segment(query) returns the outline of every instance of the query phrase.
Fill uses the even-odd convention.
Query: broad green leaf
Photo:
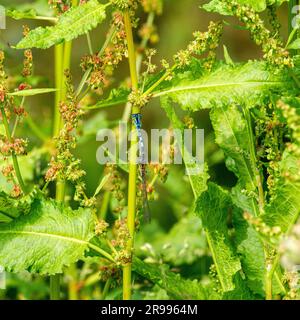
[[[18,96],[22,97],[35,96],[35,95],[51,93],[56,91],[59,89],[51,88],[37,88],[35,89],[30,89],[17,91],[10,93],[9,93],[6,95],[13,96]]]
[[[237,249],[237,253],[239,254],[244,274],[245,274],[248,287],[255,293],[260,295],[264,298],[265,292],[264,288],[265,274],[265,257],[263,244],[257,232],[252,225],[249,224],[243,217],[243,211],[236,209],[233,216],[233,222],[235,229],[235,242]]]
[[[145,278],[158,285],[165,290],[172,299],[189,300],[206,300],[210,298],[216,298],[219,296],[211,290],[211,291],[204,287],[196,280],[188,280],[181,278],[179,274],[169,271],[167,265],[159,265],[146,263],[135,257],[133,261],[133,269],[136,273]]]
[[[233,223],[235,230],[235,243],[242,265],[243,273],[245,274],[247,286],[250,288],[253,293],[258,294],[261,298],[265,298],[265,287],[266,267],[265,252],[262,240],[254,227],[243,218],[243,210],[235,208],[233,212]],[[272,290],[274,295],[282,293],[282,286],[276,272],[273,281]]]
[[[195,161],[191,154],[185,147],[185,145],[179,147],[181,152],[186,169],[186,172],[189,178],[190,182],[194,195],[196,200],[201,194],[203,192],[207,189],[207,182],[209,178],[208,169],[207,164]],[[180,129],[183,133],[184,126],[178,117],[174,109],[167,98],[161,98],[161,105],[164,109],[174,129]],[[175,137],[177,140],[177,144],[179,143],[180,137]]]
[[[296,86],[286,70],[280,72],[271,69],[267,67],[266,63],[257,61],[250,61],[245,64],[236,64],[233,66],[227,64],[221,63],[211,72],[207,73],[203,68],[200,61],[194,59],[186,70],[176,72],[172,80],[163,84],[152,96],[157,97],[167,96],[174,102],[179,104],[184,110],[196,111],[201,109],[210,108],[216,104],[220,105],[226,103],[238,103],[247,102],[248,106],[253,106],[257,105],[273,94],[283,95],[287,92],[296,93]]]
[[[225,293],[223,295],[215,291],[211,283],[207,284],[203,284],[196,280],[183,279],[180,275],[170,271],[166,265],[162,265],[146,263],[137,258],[134,258],[133,265],[133,269],[136,273],[152,282],[165,290],[168,295],[171,299],[188,300],[186,299],[195,300],[251,300],[255,298],[246,286],[244,282],[239,275],[234,276],[234,281],[237,287],[233,290]]]
[[[272,197],[268,205],[266,206],[265,211],[264,219],[270,226],[279,226],[282,232],[286,233],[296,221],[299,215],[300,209],[300,181],[298,180],[293,181],[293,177],[299,177],[299,159],[285,150],[282,160],[279,163],[280,176],[277,180],[274,188]]]
[[[210,115],[216,138],[216,142],[223,150],[227,159],[226,158],[226,163],[229,170],[233,171],[238,178],[242,187],[250,191],[256,190],[253,168],[250,159],[250,140],[247,127],[247,123],[243,115],[238,106],[234,104],[226,105],[222,105],[217,106],[211,110]]]
[[[229,194],[220,187],[212,183],[208,183],[208,190],[199,197],[196,203],[195,213],[202,219],[202,223],[206,233],[208,242],[221,285],[223,291],[226,292],[235,290],[234,277],[241,269],[241,263],[234,250],[229,237],[227,225],[227,221],[229,210],[232,204]]]
[[[256,295],[251,291],[247,285],[246,280],[245,282],[240,274],[235,274],[234,279],[235,289],[231,291],[227,292],[225,292],[222,296],[222,300],[257,300],[262,298]]]
[[[88,106],[84,108],[89,110],[105,108],[122,104],[126,103],[129,93],[130,95],[130,90],[122,87],[121,87],[117,89],[113,89],[110,93],[109,97],[107,99],[101,100],[96,104],[92,106]]]
[[[91,0],[86,3],[72,8],[68,11],[60,16],[58,22],[55,26],[39,27],[29,32],[29,34],[16,45],[16,49],[36,48],[45,49],[65,41],[70,41],[87,32],[93,29],[106,18],[105,10],[107,5],[100,4],[97,0]]]
[[[177,103],[185,110],[197,111],[201,109],[212,108],[215,104],[234,103],[241,103],[246,102],[250,106],[255,106],[265,102],[265,100],[275,94],[280,96],[297,94],[297,87],[287,70],[279,70],[270,68],[264,61],[250,61],[246,63],[237,63],[233,65],[222,62],[219,62],[212,72],[207,72],[203,67],[202,62],[196,59],[192,59],[191,64],[183,70],[175,70],[173,79],[169,81],[165,81],[153,92],[152,97],[168,98]],[[126,103],[129,92],[121,88],[115,90],[107,100],[103,100],[93,107],[94,109]]]
[[[32,204],[30,213],[23,215],[9,223],[0,225],[0,265],[4,266],[7,271],[16,272],[27,270],[33,273],[50,274],[61,273],[64,267],[69,265],[77,261],[83,257],[85,251],[88,247],[88,241],[93,237],[94,225],[94,216],[90,209],[80,209],[75,211],[56,203],[52,200],[48,200],[36,199]]]
[[[264,248],[262,242],[254,228],[247,223],[240,213],[246,211],[257,216],[257,202],[255,198],[251,198],[242,190],[255,191],[256,189],[255,176],[250,159],[250,152],[249,148],[251,143],[247,127],[247,123],[240,109],[235,105],[222,106],[216,107],[211,111],[211,118],[215,133],[217,142],[223,150],[225,154],[227,167],[236,174],[239,180],[237,186],[232,189],[232,199],[235,205],[242,210],[234,209],[235,240],[237,249],[239,255],[249,288],[255,293],[264,296],[265,262]],[[253,253],[257,257],[253,260]]]
[[[143,298],[143,300],[170,300],[170,298],[165,290],[161,288],[157,285],[154,285],[152,289],[151,287],[151,291],[146,292]]]

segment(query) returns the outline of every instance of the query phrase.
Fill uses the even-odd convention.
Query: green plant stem
[[[266,300],[272,300],[272,283],[273,277],[277,267],[280,257],[280,256],[278,253],[272,262],[273,263],[268,264],[267,266],[266,279],[265,284],[266,296]]]
[[[87,41],[90,55],[93,55],[93,50],[91,38],[89,32],[87,32],[86,37],[87,37]]]
[[[15,121],[11,135],[12,137],[13,138],[17,129],[20,119],[20,117],[21,116],[17,115]],[[25,97],[22,97],[22,101],[21,102],[20,107],[21,109],[24,105],[25,101]]]
[[[60,298],[60,276],[58,275],[54,275],[50,276],[50,299],[53,300],[59,300]]]
[[[60,89],[57,93],[55,97],[54,127],[53,131],[54,137],[58,136],[61,126],[62,121],[59,108],[60,101],[65,100],[66,96],[66,87],[64,81],[64,72],[66,69],[70,69],[71,60],[72,40],[62,45],[55,46],[55,78],[56,86]],[[57,274],[50,277],[50,296],[51,300],[59,299],[60,295],[60,276],[61,275]],[[56,183],[56,201],[61,202],[65,202],[65,181],[59,179]],[[72,0],[72,6],[76,6],[78,4],[78,0]]]
[[[49,141],[49,137],[45,134],[44,133],[33,120],[29,114],[28,114],[25,119],[26,122],[32,131],[35,135],[37,137],[42,141],[46,143],[47,142]]]
[[[89,247],[100,254],[107,259],[112,262],[115,263],[115,261],[111,255],[107,252],[101,248],[91,243],[88,243]]]
[[[71,264],[69,268],[68,269],[68,275],[70,278],[68,285],[68,290],[69,300],[78,300],[77,274],[76,264]]]
[[[11,157],[12,157],[13,165],[17,180],[23,193],[26,194],[27,192],[27,190],[22,177],[18,161],[17,157],[15,153],[16,152],[12,152]],[[0,105],[0,106],[2,117],[2,119],[6,134],[6,136],[9,142],[12,143],[12,138],[7,118],[3,104]]]
[[[102,300],[105,300],[110,288],[111,283],[112,281],[110,277],[106,282],[102,292]]]
[[[250,141],[250,155],[252,166],[253,169],[255,174],[256,184],[258,191],[258,195],[259,201],[258,199],[260,212],[262,214],[264,210],[265,202],[263,186],[262,179],[260,171],[257,166],[257,158],[255,149],[255,145],[253,132],[252,127],[251,116],[249,111],[246,107],[244,111],[247,123],[248,133],[248,134]]]
[[[58,136],[61,126],[61,117],[59,109],[59,102],[65,99],[66,90],[64,83],[64,78],[63,71],[69,68],[70,58],[67,57],[67,54],[71,55],[70,46],[69,44],[66,49],[65,46],[60,47],[62,45],[56,46],[55,54],[55,73],[56,85],[61,89],[55,94],[54,123],[53,133],[54,137]],[[60,281],[60,276],[61,275],[57,274],[50,277],[50,299],[55,300],[59,299],[60,291],[59,285]],[[56,183],[56,194],[55,199],[59,202],[64,202],[65,198],[65,182],[59,179]]]
[[[109,191],[105,191],[102,201],[101,206],[99,211],[99,215],[100,219],[105,220],[106,218],[107,213],[108,209],[109,202],[110,198],[110,193]]]
[[[174,64],[171,69],[165,72],[163,76],[159,79],[147,90],[146,91],[143,95],[145,96],[149,95],[164,81],[169,77],[171,72],[175,70],[177,68],[177,64]],[[159,96],[158,94],[157,96]]]
[[[257,158],[255,148],[254,137],[252,127],[251,117],[250,113],[248,109],[244,109],[245,118],[246,118],[250,147],[250,157],[253,170],[255,174],[256,184],[258,192],[258,196],[259,214],[263,214],[265,205],[265,199],[262,181],[262,177],[260,172],[257,166]],[[272,300],[272,284],[274,273],[276,273],[276,269],[279,259],[279,255],[277,255],[270,265],[267,261],[266,265],[265,286],[266,300]],[[267,244],[263,240],[265,256],[267,256],[269,249]],[[279,280],[279,285],[281,285],[280,279],[276,279]]]
[[[147,47],[149,40],[149,36],[147,36],[143,38],[140,44],[140,48],[139,52],[136,57],[137,63],[136,62],[137,74],[139,75],[141,71],[142,63],[143,59],[144,51]],[[126,123],[129,121],[131,112],[131,105],[128,101],[127,103],[124,110],[122,118],[122,122]],[[150,12],[148,16],[146,24],[147,28],[151,29],[151,28],[153,25],[155,17],[155,13],[154,12]]]
[[[129,174],[128,197],[128,205],[127,226],[129,231],[130,237],[127,244],[127,250],[132,253],[134,245],[135,225],[136,201],[136,190],[137,168],[137,137],[135,128],[132,126],[133,130],[133,134],[131,144],[129,156]],[[124,16],[125,27],[127,40],[128,50],[128,56],[130,71],[132,85],[132,89],[135,90],[138,88],[138,79],[136,65],[136,56],[131,23],[129,13],[125,11]],[[131,300],[132,264],[128,263],[127,265],[123,267],[123,300]],[[139,108],[132,106],[132,112],[136,113],[140,112]]]
[[[59,104],[61,100],[62,80],[63,80],[62,76],[63,70],[63,54],[64,48],[63,44],[61,44],[55,46],[55,87],[60,90],[55,92],[55,100],[54,117],[53,136],[57,136],[59,132],[60,128],[61,119],[59,107]]]

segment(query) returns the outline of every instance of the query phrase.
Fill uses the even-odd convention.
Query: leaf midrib
[[[276,84],[282,84],[282,81],[263,81],[255,80],[257,81],[253,81],[233,82],[220,83],[206,84],[200,84],[192,86],[188,86],[176,87],[175,88],[164,91],[157,92],[153,94],[153,97],[158,97],[178,92],[185,91],[202,90],[217,87],[221,88],[222,87],[240,86],[253,85],[265,85],[272,86]]]
[[[88,245],[89,243],[88,241],[79,239],[72,237],[64,236],[55,234],[38,232],[30,231],[13,231],[10,230],[6,231],[0,231],[0,234],[16,234],[25,235],[38,236],[45,237],[54,238],[67,241],[81,244]]]

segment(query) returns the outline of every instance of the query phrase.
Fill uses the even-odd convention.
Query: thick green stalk
[[[79,296],[78,294],[77,279],[77,271],[76,264],[72,264],[68,269],[68,275],[70,278],[68,285],[68,292],[69,300],[78,300]]]
[[[66,69],[70,69],[71,59],[72,41],[64,43],[64,45],[60,45],[55,47],[55,81],[57,86],[60,90],[55,97],[55,105],[54,126],[53,133],[54,137],[58,136],[61,128],[62,121],[59,108],[60,101],[65,100],[66,96],[66,87],[64,81],[64,72]],[[61,275],[57,274],[50,277],[50,300],[58,300],[60,297],[60,276]],[[65,202],[65,181],[58,180],[56,184],[56,200],[59,202]],[[78,0],[72,0],[72,6],[76,6],[78,4]]]
[[[105,300],[110,288],[112,280],[110,277],[106,282],[102,292],[102,300]]]
[[[132,129],[133,134],[131,144],[129,158],[129,174],[128,197],[128,207],[127,224],[130,236],[127,246],[128,251],[132,252],[134,246],[135,224],[136,202],[136,190],[137,168],[137,137],[135,128],[132,125]],[[136,64],[136,56],[131,23],[129,13],[125,11],[124,16],[125,28],[126,32],[128,49],[128,56],[130,71],[132,85],[132,89],[135,90],[138,88],[138,80]],[[131,263],[128,263],[123,269],[123,300],[131,300],[132,267]],[[132,106],[132,112],[136,113],[140,112],[139,108]]]
[[[50,276],[50,299],[53,300],[59,300],[60,298],[60,275],[52,275],[54,276]]]
[[[64,83],[64,70],[68,69],[70,68],[71,46],[69,43],[66,43],[64,47],[64,55],[59,57],[63,59],[63,63],[61,64],[62,68],[59,73],[61,78],[60,82],[61,86],[61,92],[59,96],[60,100],[61,101],[65,100],[66,96],[66,89]],[[51,296],[51,300],[55,300],[59,299],[59,287],[60,279],[59,281],[60,276],[58,273],[57,275],[51,276],[50,279]],[[59,202],[65,202],[65,181],[59,179],[56,184],[56,200]],[[54,108],[58,109],[58,113],[59,117],[55,123],[55,127],[54,136],[58,136],[61,125],[62,120],[59,111],[59,103]]]
[[[102,201],[100,211],[99,209],[99,213],[98,215],[100,219],[105,220],[106,218],[108,208],[110,199],[110,193],[109,191],[105,191]]]
[[[56,87],[59,88],[55,95],[54,121],[53,134],[54,137],[58,137],[61,126],[61,117],[59,107],[60,101],[64,100],[63,93],[63,88],[64,76],[63,76],[65,64],[64,63],[65,59],[64,58],[64,45],[59,45],[55,47],[55,77]],[[61,275],[57,274],[50,277],[50,300],[58,300],[60,297],[60,276]],[[64,181],[57,181],[56,186],[56,200],[59,202],[64,202],[65,196],[65,185]]]
[[[144,51],[147,47],[149,40],[149,36],[145,36],[142,40],[139,47],[139,52],[136,57],[136,61],[137,74],[139,75],[141,71],[142,64],[144,53]],[[123,122],[127,123],[129,120],[131,112],[131,105],[128,101],[127,103],[124,110],[122,118],[122,122]],[[151,29],[153,25],[155,17],[155,13],[154,12],[150,12],[148,16],[146,24],[147,28]]]
[[[23,193],[26,194],[27,192],[26,187],[23,180],[18,162],[17,156],[16,156],[15,152],[12,152],[11,157],[12,157],[13,165],[17,180]],[[8,122],[4,108],[3,104],[0,105],[0,106],[2,117],[3,124],[5,129],[7,138],[10,143],[12,143],[12,138]]]
[[[54,115],[53,136],[57,136],[59,132],[60,129],[61,119],[60,115],[59,104],[61,100],[62,80],[63,80],[62,76],[63,70],[63,56],[64,46],[65,45],[61,44],[55,46],[55,87],[60,90],[55,91],[55,102]]]

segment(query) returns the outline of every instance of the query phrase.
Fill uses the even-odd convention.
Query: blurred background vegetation
[[[143,232],[138,235],[136,248],[139,255],[168,262],[174,269],[179,268],[184,276],[194,278],[208,273],[210,258],[207,253],[207,249],[200,223],[197,219],[189,216],[189,211],[193,198],[192,192],[185,176],[183,168],[173,167],[170,172],[168,181],[164,185],[160,184],[156,189],[157,199],[151,203],[151,210],[154,218],[152,224],[143,228]],[[199,6],[208,1],[188,0],[165,0],[163,14],[155,19],[160,40],[155,46],[157,50],[156,63],[164,58],[170,61],[175,53],[186,46],[192,38],[192,33],[197,30],[206,31],[209,21],[222,19],[222,17],[202,11]],[[226,187],[235,185],[235,177],[226,169],[222,153],[215,144],[207,111],[202,111],[193,115],[198,128],[205,128],[205,159],[208,163],[211,179]],[[224,35],[218,53],[218,58],[223,59],[223,44],[225,44],[233,60],[238,62],[253,59],[261,58],[261,51],[251,40],[248,32],[238,27],[238,21],[233,18],[225,18],[229,25],[225,25]],[[1,30],[0,37],[0,45],[5,49],[7,58],[6,65],[9,75],[21,75],[23,52],[9,47],[16,44],[22,37],[22,25],[26,24],[32,29],[40,25],[47,26],[47,22],[28,20],[13,20],[7,17],[7,30]],[[48,294],[48,279],[44,280],[37,276],[26,275],[8,275],[8,289],[0,292],[0,298],[39,299],[46,298]],[[95,155],[100,143],[96,143],[96,138],[93,134],[89,139],[78,145],[77,155],[82,160],[82,164],[87,173],[86,177],[87,193],[91,196],[97,186],[104,168],[97,164]],[[25,105],[27,111],[45,134],[52,135],[52,119],[54,99],[52,94],[29,98]],[[54,87],[54,49],[46,50],[33,50],[34,66],[34,74],[37,78],[40,87]],[[152,101],[144,110],[143,120],[145,129],[156,128],[165,128],[169,126],[168,120],[159,105],[159,101]],[[86,119],[97,119],[92,124],[98,128],[111,127],[121,118],[124,106],[119,106],[109,109],[92,112],[87,115]],[[74,41],[71,70],[75,86],[80,81],[82,73],[79,65],[81,57],[89,52],[85,36]],[[49,15],[49,7],[46,0],[0,0],[0,4],[9,8],[27,9],[36,8],[39,13],[45,15]],[[93,47],[98,50],[103,44],[108,27],[108,21],[91,32]],[[18,135],[29,138],[29,150],[41,147],[41,143],[24,123],[18,130]],[[125,80],[129,73],[127,60],[123,62],[115,72],[112,87],[116,86]],[[283,28],[283,38],[287,39],[287,5],[285,3],[278,12]],[[137,293],[135,298],[164,298],[166,294],[158,289],[157,295],[148,292],[141,296]],[[83,294],[80,298],[99,298],[96,288],[92,293]],[[84,272],[88,272],[88,267],[81,267],[79,278],[84,276]],[[140,25],[145,23],[147,17],[140,13]],[[111,298],[119,297],[120,291],[115,290]],[[138,44],[141,39],[137,35],[135,40]],[[146,243],[151,243],[151,248],[147,247]],[[112,219],[112,215],[108,215],[108,220]],[[100,196],[99,203],[103,200]]]

